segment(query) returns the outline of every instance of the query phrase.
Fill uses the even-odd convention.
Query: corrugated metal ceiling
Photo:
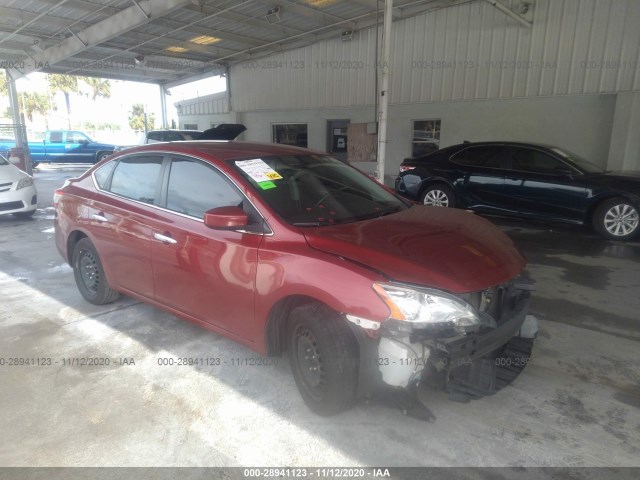
[[[240,61],[300,46],[301,42],[310,43],[329,36],[339,37],[342,31],[369,27],[376,19],[376,0],[185,0],[178,8],[124,31],[118,31],[118,25],[113,16],[127,9],[137,15],[154,4],[164,4],[163,0],[34,0],[3,0],[0,4],[0,59],[15,67],[13,75],[25,74],[35,70],[162,83],[179,81]],[[416,15],[421,7],[446,7],[456,0],[395,0],[396,18]],[[85,44],[85,31],[102,22],[107,33],[97,44]],[[70,45],[73,52],[64,59],[48,62],[52,53]],[[268,19],[266,14],[277,5],[280,11]],[[217,37],[208,43],[202,36]],[[73,42],[83,44],[80,50]],[[119,67],[109,64],[118,61]],[[381,9],[384,2],[378,2]],[[146,61],[153,56],[153,62]]]

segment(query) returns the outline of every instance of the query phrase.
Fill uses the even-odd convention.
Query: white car
[[[0,155],[0,215],[5,214],[13,214],[16,216],[26,218],[30,217],[35,213],[37,206],[37,192],[34,183],[33,178],[16,167]]]

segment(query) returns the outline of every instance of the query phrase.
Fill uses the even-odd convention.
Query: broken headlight
[[[376,292],[390,309],[389,320],[394,321],[395,326],[404,331],[427,330],[440,332],[453,331],[460,333],[476,329],[481,323],[479,315],[473,307],[465,301],[447,293],[433,289],[412,287],[394,284],[380,283],[375,283],[373,287]]]

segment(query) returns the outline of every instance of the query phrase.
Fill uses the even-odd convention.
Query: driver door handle
[[[100,222],[106,222],[109,220],[102,214],[93,214],[92,217],[92,219],[97,221]]]
[[[158,233],[154,233],[153,236],[156,240],[160,241],[165,244],[176,244],[177,240],[173,239],[171,236],[163,234]]]

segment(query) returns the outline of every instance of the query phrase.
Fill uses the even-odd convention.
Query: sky
[[[110,123],[119,124],[122,130],[117,136],[126,137],[126,141],[133,142],[134,133],[129,132],[128,116],[133,104],[138,103],[144,103],[149,113],[155,114],[156,128],[161,127],[161,109],[160,90],[157,85],[125,81],[111,80],[111,97],[107,99],[98,98],[94,103],[90,95],[71,96],[71,105],[72,117],[75,122]],[[166,97],[168,124],[174,119],[178,123],[177,113],[174,103],[178,101],[225,91],[226,87],[225,77],[211,77],[188,84],[175,87],[169,90],[170,94]],[[48,84],[45,73],[33,73],[16,81],[18,92],[35,92],[48,93]],[[57,107],[57,111],[51,112],[48,121],[49,128],[67,128],[67,118],[65,101],[63,94],[57,94],[53,100]],[[46,129],[44,119],[35,119],[31,129],[38,131]],[[104,141],[115,141],[107,134],[101,138],[95,139]],[[91,90],[86,86],[86,94]]]

